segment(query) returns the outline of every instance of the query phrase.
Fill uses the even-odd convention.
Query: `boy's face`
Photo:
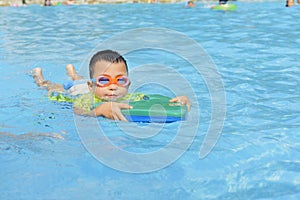
[[[95,83],[89,82],[89,87],[91,92],[92,92],[99,98],[103,100],[112,101],[123,97],[127,94],[129,85],[125,86],[120,86],[116,84],[113,83],[107,86],[101,87]],[[94,73],[93,78],[97,80],[98,76],[108,76],[112,78],[115,78],[120,75],[127,76],[126,67],[124,62],[116,63],[112,63],[105,61],[100,60],[96,63],[94,67]]]

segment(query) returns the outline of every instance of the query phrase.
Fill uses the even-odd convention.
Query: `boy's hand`
[[[97,117],[98,116],[103,116],[107,118],[116,120],[125,121],[127,122],[127,120],[123,115],[121,112],[121,109],[130,109],[133,107],[129,105],[124,103],[112,102],[108,102],[100,105],[94,110]]]
[[[190,100],[185,96],[179,96],[174,98],[173,97],[170,101],[169,99],[169,102],[177,102],[183,105],[186,105],[188,109],[188,111],[190,111],[191,103],[190,105]]]

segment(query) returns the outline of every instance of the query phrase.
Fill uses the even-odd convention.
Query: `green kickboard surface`
[[[130,109],[123,109],[122,111],[123,115],[136,116],[151,116],[168,117],[166,116],[184,118],[187,111],[187,109],[186,105],[181,105],[178,103],[172,103],[168,101],[172,98],[170,98],[165,96],[152,94],[154,95],[146,95],[146,96],[145,100],[133,102],[129,102],[129,104],[134,108]]]
[[[217,5],[212,8],[212,10],[216,10],[231,11],[235,11],[237,8],[237,6],[233,4],[226,4],[222,5]]]

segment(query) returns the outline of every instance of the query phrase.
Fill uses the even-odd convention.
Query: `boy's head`
[[[111,101],[124,97],[127,94],[130,83],[128,77],[127,79],[128,71],[127,64],[125,59],[118,53],[114,51],[110,50],[105,50],[97,53],[92,57],[90,63],[89,67],[90,73],[90,77],[92,81],[89,81],[88,84],[91,92],[93,92],[99,99]]]
[[[100,61],[105,61],[109,63],[124,63],[126,68],[126,72],[128,73],[128,69],[126,60],[117,52],[110,50],[102,50],[104,51],[100,51],[93,55],[93,56],[90,61],[89,66],[89,71],[91,80],[92,79],[94,74],[95,68],[96,63]],[[108,65],[107,67],[109,67]]]

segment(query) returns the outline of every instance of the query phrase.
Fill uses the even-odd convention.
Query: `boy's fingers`
[[[133,107],[128,104],[122,103],[120,103],[118,104],[120,109],[130,109]]]
[[[117,104],[117,109],[113,109],[115,110],[113,113],[113,118],[114,120],[118,120],[127,122],[128,121],[121,112],[121,109],[130,109],[133,107],[129,105],[124,103],[117,103],[116,106]]]
[[[187,105],[188,111],[190,111],[191,104],[189,103],[191,102],[187,102],[186,107]]]
[[[119,120],[126,122],[128,122],[128,121],[121,112],[120,114],[119,112],[118,116]]]
[[[185,104],[187,107],[189,112],[190,110],[191,105],[189,100],[188,99],[184,101],[183,101],[177,97],[170,99],[169,102],[174,102],[172,103],[177,102],[183,105]]]
[[[188,109],[189,112],[190,110],[191,104],[189,98],[188,100],[187,98],[186,105]]]
[[[115,111],[117,112],[113,113],[113,119],[116,120],[123,121],[127,122],[128,121],[123,115],[121,112],[122,111]]]
[[[130,109],[133,107],[129,105],[130,104],[120,103],[119,106],[120,109],[118,113],[117,112],[119,120],[126,122],[128,122],[128,121],[121,112],[121,109]]]
[[[170,102],[175,102],[179,100],[177,98],[173,98],[168,101]]]

